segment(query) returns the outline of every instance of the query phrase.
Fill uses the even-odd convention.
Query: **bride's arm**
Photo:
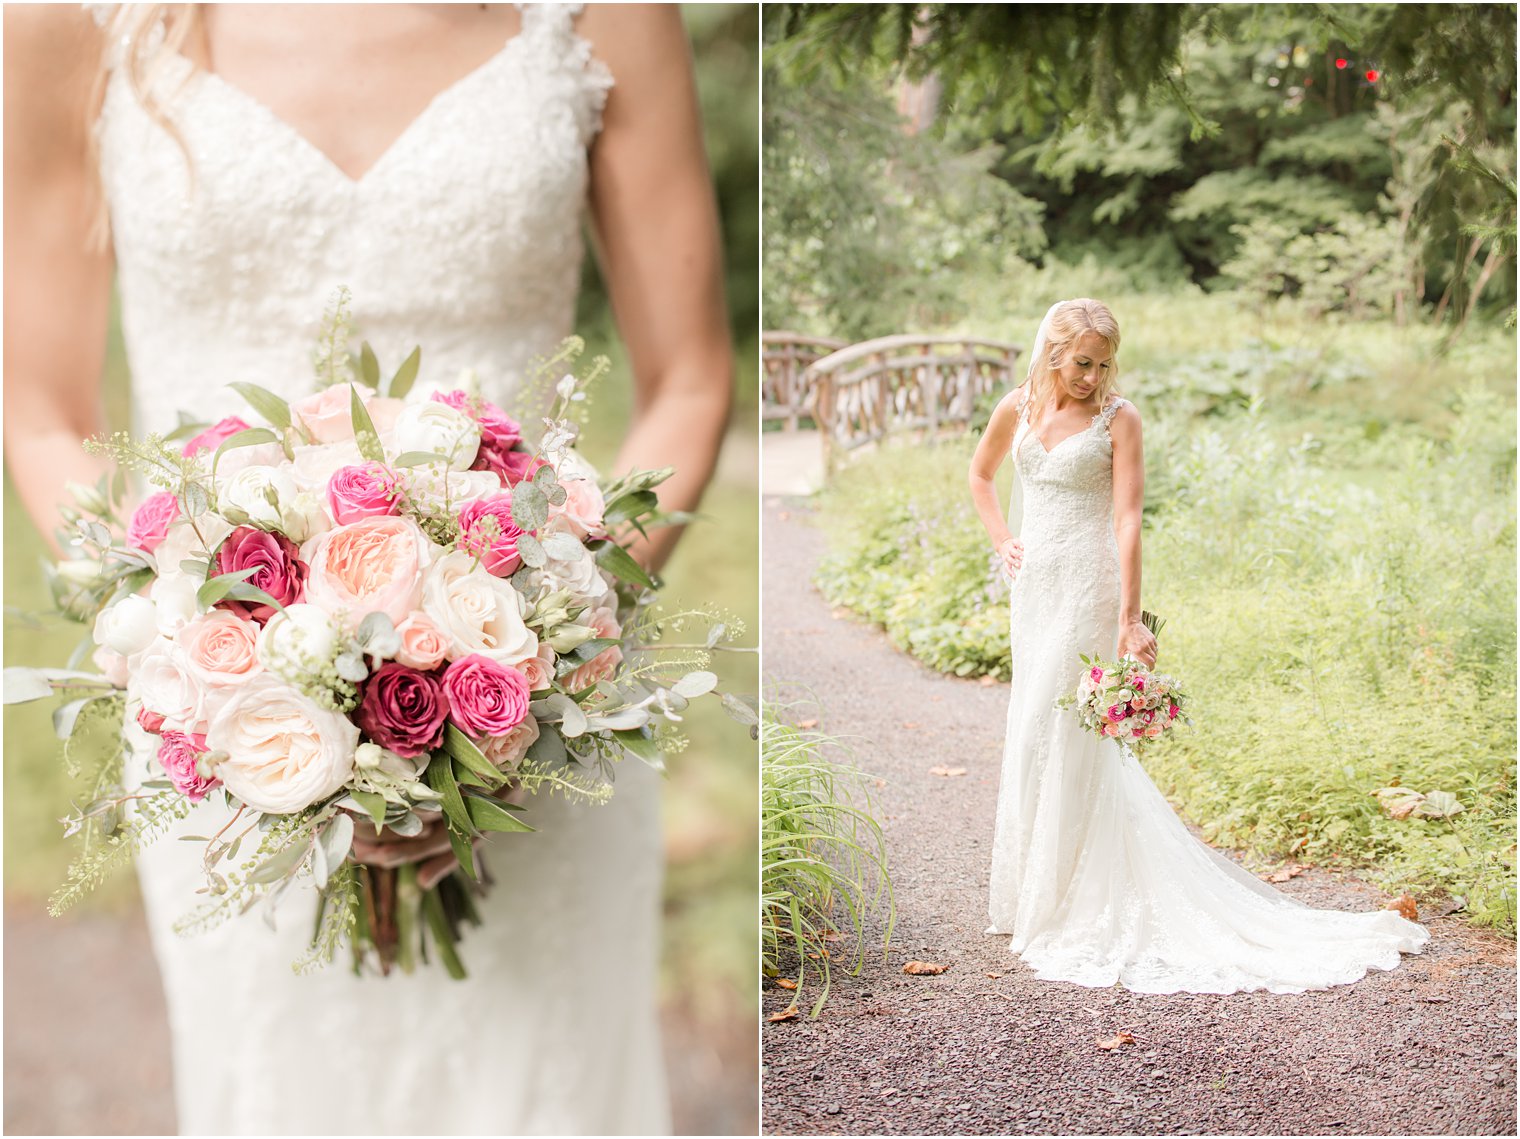
[[[50,543],[67,482],[92,485],[111,465],[82,451],[81,440],[104,429],[99,387],[108,330],[111,263],[110,254],[87,249],[94,200],[87,125],[92,119],[91,94],[101,38],[91,18],[77,5],[7,5],[4,14],[4,420],[5,460],[25,508]]]
[[[1114,415],[1109,431],[1113,446],[1113,516],[1119,559],[1121,586],[1118,650],[1121,655],[1133,655],[1148,667],[1155,664],[1156,640],[1141,621],[1141,525],[1144,488],[1144,471],[1141,418],[1133,404],[1125,403]]]
[[[591,149],[591,206],[597,251],[622,339],[629,353],[635,388],[633,423],[618,456],[616,471],[674,466],[678,473],[658,490],[664,510],[694,510],[713,472],[732,402],[733,360],[724,295],[717,209],[705,155],[688,42],[676,5],[592,5],[579,26],[616,78],[605,109],[603,130]],[[662,528],[635,549],[640,560],[655,569],[666,559],[679,533]]]
[[[1010,533],[999,504],[994,478],[1010,450],[1018,425],[1022,389],[1016,389],[1002,399],[996,407],[973,455],[968,474],[970,494],[979,516],[1009,575],[1015,576],[1022,563],[1022,544]]]

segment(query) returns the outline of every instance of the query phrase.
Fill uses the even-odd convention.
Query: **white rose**
[[[476,653],[513,666],[537,653],[538,639],[523,621],[521,597],[507,580],[490,575],[469,553],[457,550],[437,560],[424,577],[422,610],[451,642],[449,659],[453,660]]]
[[[450,457],[449,468],[456,471],[467,471],[477,456],[480,443],[480,429],[478,423],[467,414],[446,404],[432,400],[408,405],[398,415],[394,430],[396,445],[401,453],[416,451],[436,453]]]
[[[124,657],[130,656],[146,649],[158,634],[157,611],[154,602],[139,595],[131,594],[102,610],[95,621],[93,634],[95,642]]]
[[[286,460],[283,450],[279,443],[267,442],[233,449],[223,453],[215,468],[218,481],[227,478],[241,470],[251,466],[277,466]],[[209,453],[206,457],[209,466],[210,458]]]
[[[360,465],[366,461],[353,440],[347,440],[333,443],[294,446],[291,475],[299,489],[319,492],[325,495],[327,485],[332,475],[338,470],[346,466]]]
[[[448,471],[446,482],[438,463],[430,466],[406,469],[402,473],[402,488],[418,510],[424,512],[442,510],[446,504],[456,514],[462,505],[475,499],[500,492],[502,488],[498,476],[492,471]]]
[[[452,382],[431,378],[425,378],[415,385],[408,395],[408,403],[432,402],[433,394],[446,394],[456,391],[462,391],[472,398],[478,398],[481,394],[481,386],[478,375],[473,368],[463,368]]]
[[[239,510],[252,524],[285,530],[289,515],[294,515],[297,522],[304,521],[294,509],[294,500],[298,491],[290,467],[251,466],[239,471],[220,484],[218,491],[220,504],[223,510]],[[294,541],[304,540],[290,535]]]
[[[332,661],[337,644],[338,629],[331,617],[317,605],[298,602],[275,614],[260,632],[256,646],[256,655],[265,668],[282,675],[296,676],[321,670]]]
[[[256,678],[236,690],[207,734],[208,747],[229,754],[214,770],[228,792],[255,810],[278,814],[294,813],[340,790],[354,771],[354,752],[361,738],[358,728],[341,713],[322,708],[305,695],[268,675]]]
[[[568,589],[580,603],[594,606],[607,600],[613,592],[613,588],[601,572],[591,551],[577,542],[575,546],[576,554],[571,558],[549,557],[544,570],[550,577],[556,587]],[[545,542],[546,553],[568,552],[568,545],[560,542]]]
[[[158,577],[150,587],[149,593],[154,609],[158,632],[165,637],[171,637],[198,614],[197,593],[201,582],[189,575],[181,572],[175,575]]]
[[[193,734],[203,732],[208,719],[209,691],[191,672],[178,646],[166,638],[161,638],[150,645],[135,664],[133,680],[143,707],[150,712],[163,716],[169,729]]]
[[[207,513],[197,518],[195,527],[183,520],[173,523],[154,554],[154,558],[160,581],[186,578],[194,582],[197,589],[205,578],[187,575],[181,564],[188,560],[204,560],[205,556],[211,554],[232,531],[234,526],[218,515]],[[195,528],[199,526],[200,536]],[[204,544],[200,535],[204,535]]]

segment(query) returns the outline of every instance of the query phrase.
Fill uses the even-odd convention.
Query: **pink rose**
[[[1146,724],[1149,724],[1153,722],[1155,718],[1155,712],[1148,710],[1143,713],[1141,717]]]
[[[556,656],[552,648],[546,644],[539,643],[537,655],[518,662],[516,666],[528,680],[530,691],[537,692],[549,689],[554,678]]]
[[[369,612],[383,612],[397,625],[418,608],[427,556],[428,540],[416,524],[405,518],[388,516],[365,519],[334,529],[309,541],[303,549],[309,568],[306,599],[334,615],[343,614],[347,629],[355,629]]]
[[[562,505],[549,507],[550,525],[567,530],[581,540],[604,537],[606,533],[604,524],[605,500],[598,486],[593,480],[580,478],[564,479],[560,484],[566,493],[566,500]]]
[[[472,399],[464,391],[434,392],[432,399],[461,411],[473,418],[480,428],[481,437],[479,449],[471,466],[471,470],[495,472],[504,487],[519,480],[507,478],[512,469],[512,448],[521,441],[521,425],[494,404],[482,399]]]
[[[1137,727],[1132,730],[1132,737],[1138,738],[1142,736],[1145,729]]]
[[[502,458],[502,467],[498,472],[506,486],[514,486],[525,479],[531,479],[538,469],[549,464],[527,451],[512,450]]]
[[[431,670],[443,662],[451,645],[451,639],[423,613],[419,611],[412,614],[395,627],[402,645],[395,656],[395,660],[408,667],[424,671]]]
[[[179,516],[179,505],[175,495],[164,490],[151,495],[138,506],[128,524],[126,538],[127,545],[151,553],[163,542],[170,526]]]
[[[517,546],[519,537],[525,533],[512,519],[510,494],[499,493],[467,503],[457,516],[461,530],[459,547],[478,559],[486,570],[496,577],[509,577],[522,563]]]
[[[614,675],[624,658],[619,646],[614,645],[606,648],[596,656],[564,677],[563,687],[569,692],[578,692]],[[598,638],[621,638],[622,632],[612,607],[600,606],[581,616],[578,622],[593,629]]]
[[[1157,738],[1163,734],[1164,728],[1162,724],[1157,723],[1150,725],[1144,729],[1144,736],[1147,738]]]
[[[300,558],[298,547],[283,535],[244,525],[233,531],[218,548],[216,561],[218,574],[232,573],[252,568],[257,571],[244,580],[268,594],[283,606],[302,601],[309,568]],[[268,604],[223,600],[219,606],[264,625],[277,610]]]
[[[335,384],[319,392],[290,404],[292,419],[303,426],[314,443],[331,443],[354,439],[351,411],[351,390],[348,384]]]
[[[327,501],[334,520],[342,526],[365,518],[397,515],[401,513],[399,480],[395,472],[383,464],[371,461],[358,465],[343,466],[333,473],[327,482]]]
[[[177,639],[192,674],[210,687],[223,687],[240,684],[263,670],[254,650],[260,626],[225,609],[215,609],[193,619],[178,633]]]
[[[1132,686],[1138,691],[1144,691],[1145,687],[1145,677],[1137,674],[1132,680]]]
[[[159,733],[164,727],[165,719],[163,715],[150,711],[145,705],[139,708],[137,720],[140,727],[151,733]]]
[[[1107,709],[1107,715],[1109,720],[1116,723],[1129,715],[1129,710],[1126,705],[1117,704]]]
[[[1144,707],[1144,700],[1139,697],[1134,697],[1129,703],[1130,708],[1134,710],[1138,710]]]
[[[191,736],[181,732],[171,731],[163,733],[162,740],[158,753],[158,759],[176,789],[193,801],[200,801],[211,790],[220,785],[220,781],[213,777],[203,777],[197,770],[197,762],[206,749],[204,736]]]
[[[250,429],[250,425],[237,416],[231,416],[222,419],[195,436],[185,444],[181,454],[188,456],[203,450],[215,451],[225,440],[239,433]]]
[[[499,769],[511,769],[520,763],[533,743],[539,738],[541,731],[536,718],[530,715],[504,735],[484,738],[478,745],[486,759]]]
[[[1168,707],[1168,717],[1174,720],[1179,713],[1180,707],[1174,703]]]
[[[1101,668],[1093,667],[1089,675],[1092,681],[1096,683],[1101,683],[1103,679],[1103,672]]]
[[[1103,725],[1103,734],[1108,737],[1117,737],[1121,730],[1117,724],[1113,723],[1108,723]]]
[[[384,665],[370,676],[361,687],[360,704],[354,714],[354,720],[367,735],[382,746],[406,758],[417,758],[440,743],[448,710],[442,687],[436,675],[393,662]]]
[[[443,688],[450,707],[449,719],[470,737],[499,737],[521,724],[528,714],[529,685],[521,671],[478,654],[471,654],[452,663],[444,673]]]

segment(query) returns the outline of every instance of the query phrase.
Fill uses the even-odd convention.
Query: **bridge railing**
[[[1014,344],[969,337],[898,335],[857,343],[816,360],[806,368],[801,382],[810,392],[812,413],[823,434],[827,470],[832,471],[841,454],[894,434],[911,433],[926,437],[947,429],[966,429],[970,424],[981,396],[1011,387],[1022,381],[1016,364],[1024,349]]]
[[[783,419],[787,430],[797,430],[800,417],[811,415],[811,393],[804,378],[806,370],[813,362],[844,347],[845,341],[784,331],[767,331],[762,334],[763,375],[762,382],[762,415],[765,420]]]

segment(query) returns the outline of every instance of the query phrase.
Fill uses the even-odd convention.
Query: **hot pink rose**
[[[396,473],[384,464],[372,462],[341,467],[330,476],[327,486],[327,501],[334,520],[342,526],[365,518],[397,515],[401,513],[399,480]]]
[[[211,687],[226,687],[243,683],[263,670],[255,651],[259,626],[226,610],[215,609],[190,621],[176,636],[192,674]]]
[[[1127,705],[1117,704],[1107,709],[1107,715],[1109,720],[1116,723],[1122,720],[1130,714]]]
[[[192,736],[176,731],[163,732],[158,758],[176,789],[194,801],[200,801],[211,790],[220,785],[219,779],[201,776],[197,770],[197,761],[206,749],[204,736]]]
[[[605,501],[600,489],[593,480],[580,478],[567,478],[560,484],[567,494],[564,504],[549,507],[550,526],[566,529],[576,537],[583,540],[604,537],[606,533],[604,523]]]
[[[256,572],[244,580],[271,596],[282,605],[290,605],[303,600],[309,567],[300,559],[298,547],[283,535],[245,526],[233,531],[217,550],[217,574],[225,574],[253,568]],[[219,606],[264,625],[277,610],[267,604],[223,600]]]
[[[1103,670],[1097,667],[1091,668],[1090,676],[1091,680],[1096,683],[1101,683],[1103,679]]]
[[[336,384],[289,405],[293,421],[303,425],[314,443],[334,443],[354,438],[351,411],[351,390],[348,384]]]
[[[126,541],[129,546],[152,553],[165,538],[169,528],[179,515],[179,506],[175,495],[166,491],[151,494],[136,508],[127,528]]]
[[[231,416],[222,419],[189,440],[182,449],[182,454],[189,456],[203,450],[215,451],[225,440],[239,433],[250,429],[250,425],[237,416]]]
[[[1132,680],[1132,686],[1138,691],[1144,691],[1145,687],[1145,677],[1136,675]]]
[[[441,630],[422,611],[413,613],[395,627],[402,643],[394,659],[408,667],[425,671],[435,668],[444,661],[451,645],[451,638]]]
[[[457,516],[461,529],[460,548],[480,559],[484,568],[494,576],[509,577],[521,564],[517,540],[525,533],[513,520],[511,510],[511,496],[505,492],[468,502]],[[494,533],[491,524],[487,519],[494,519]]]
[[[564,677],[564,688],[570,692],[576,692],[612,677],[623,660],[623,655],[619,646],[614,645],[609,647]],[[581,616],[579,622],[595,630],[597,638],[621,638],[622,630],[611,607],[600,606]]]
[[[382,746],[406,758],[415,758],[430,750],[440,742],[448,709],[442,687],[436,675],[393,662],[384,665],[370,676],[361,687],[360,702],[353,719],[367,735]]]
[[[397,625],[419,606],[428,542],[418,525],[405,518],[388,516],[366,519],[336,528],[309,541],[304,548],[309,567],[307,599],[333,614],[344,614],[348,629],[356,628],[369,612],[383,612]]]
[[[165,717],[144,707],[140,707],[137,716],[137,721],[140,727],[151,733],[158,733],[162,730],[165,723]]]
[[[1169,718],[1174,719],[1179,714],[1180,708],[1177,704],[1171,704],[1168,709]]]
[[[527,451],[511,450],[501,459],[502,467],[497,472],[506,486],[514,486],[525,479],[531,479],[536,471],[541,467],[549,464]]]
[[[529,687],[526,677],[517,669],[478,654],[471,654],[452,663],[444,673],[443,688],[450,707],[449,719],[470,737],[500,737],[522,723],[528,714]]]

